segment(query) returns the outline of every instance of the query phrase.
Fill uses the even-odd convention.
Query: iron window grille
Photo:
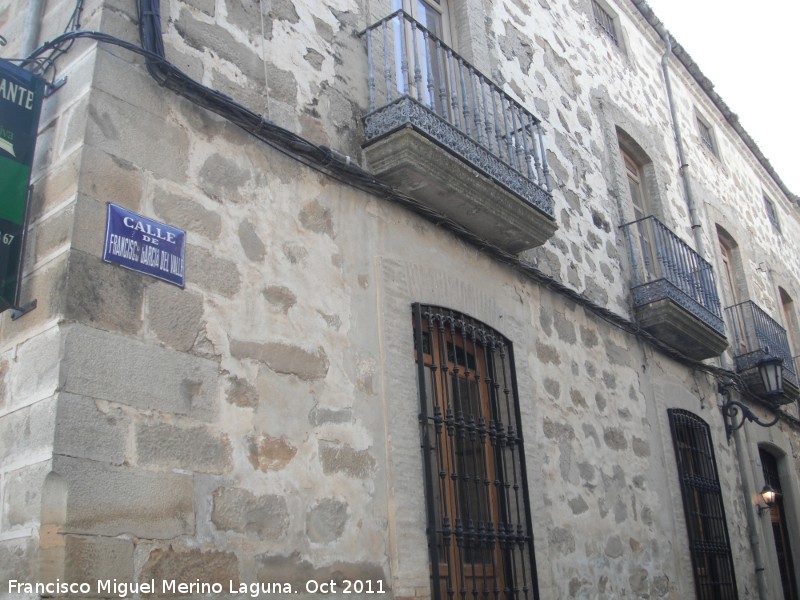
[[[496,331],[464,315],[437,307],[414,304],[413,319],[420,399],[420,421],[426,489],[427,529],[433,598],[538,599],[530,509],[518,399],[511,344]]]
[[[708,424],[693,413],[678,409],[668,410],[680,482],[697,598],[701,600],[734,600],[738,598],[732,557],[716,462]]]
[[[619,45],[616,27],[614,17],[595,0],[592,0],[592,8],[595,21],[605,34],[612,40],[615,45]]]

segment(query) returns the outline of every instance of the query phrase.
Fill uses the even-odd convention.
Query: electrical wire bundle
[[[75,38],[63,35],[58,38],[64,40],[50,46],[45,45],[38,49],[29,57],[21,62],[21,66],[40,76],[45,79],[49,78],[51,88],[57,77],[56,61],[72,48]],[[80,31],[80,18],[83,10],[84,0],[76,0],[76,4],[64,30],[64,34]]]

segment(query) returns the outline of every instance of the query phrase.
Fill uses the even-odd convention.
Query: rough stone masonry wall
[[[334,574],[386,580],[396,598],[429,595],[410,312],[413,301],[437,303],[470,314],[504,333],[515,345],[542,598],[688,597],[692,594],[685,529],[665,408],[687,408],[711,422],[729,521],[745,522],[733,450],[725,445],[712,380],[687,371],[559,296],[529,282],[412,214],[319,175],[155,85],[137,58],[117,49],[80,42],[68,56],[70,83],[47,103],[37,167],[37,203],[27,293],[41,304],[19,322],[0,317],[5,394],[1,399],[3,515],[0,548],[14,577],[33,577],[39,561],[47,574],[76,579],[216,578],[243,582],[324,580]],[[663,132],[669,122],[656,69],[660,53],[644,36],[631,34],[629,56],[618,57],[596,33],[584,9],[542,1],[531,5],[495,3],[491,21],[497,49],[486,63],[545,118],[552,166],[562,185],[555,192],[560,229],[551,242],[531,255],[543,269],[624,315],[628,313],[624,247],[616,233],[625,211],[609,123],[624,123],[661,163],[666,215],[677,224],[686,222],[668,136],[652,133],[650,123]],[[349,3],[169,1],[162,5],[168,56],[188,73],[295,131],[358,156],[358,120],[365,102],[364,51],[353,32],[367,24],[367,9]],[[100,261],[107,201],[188,230],[186,289],[179,289]],[[136,41],[135,5],[125,0],[88,6],[86,24]],[[738,525],[731,532],[742,597],[752,595],[746,533]],[[50,9],[47,24],[56,33],[68,13],[67,4]],[[7,27],[15,28],[17,6],[6,5]]]
[[[614,261],[613,246],[596,243],[604,219],[609,224],[619,257],[626,254],[615,226],[632,219],[624,174],[619,168],[616,126],[633,136],[656,164],[655,185],[647,185],[650,197],[658,200],[656,215],[691,245],[695,246],[680,181],[660,65],[662,44],[627,2],[614,3],[622,30],[622,52],[594,25],[589,2],[495,3],[493,21],[505,81],[524,99],[531,99],[547,117],[548,135],[556,142],[550,158],[559,179],[567,184],[555,193],[560,230],[547,245],[530,253],[532,258],[594,297],[591,282],[598,274],[597,262],[605,277],[598,287],[613,290],[615,281],[630,282],[626,260]],[[718,278],[722,268],[715,225],[723,226],[739,241],[747,290],[742,296],[754,300],[785,326],[779,300],[778,285],[796,297],[800,262],[794,248],[798,231],[798,210],[752,157],[741,140],[675,59],[670,67],[692,186],[698,206],[706,258],[713,262]],[[741,501],[751,493],[742,494],[735,461],[722,436],[717,436],[717,461],[723,476],[723,488],[741,595],[753,593],[754,585]],[[643,363],[643,387],[652,386],[648,428],[659,423],[667,476],[675,468],[670,464],[671,442],[665,419],[665,408],[680,406],[681,393],[662,391],[683,378],[679,371],[665,371],[663,388],[652,357]],[[692,391],[684,406],[714,424],[719,423],[714,390],[687,381],[684,388]],[[760,440],[796,464],[798,433],[789,427],[777,427],[765,432],[755,427]],[[685,542],[676,481],[669,481],[661,493],[673,495],[669,508],[678,527],[673,550],[682,564],[678,572],[688,572]],[[699,138],[696,122],[698,114],[713,124],[719,144],[719,159],[710,154]],[[768,222],[762,198],[765,193],[775,203],[783,229],[781,234]],[[573,271],[580,258],[581,239],[588,269]],[[789,469],[786,480],[790,489],[797,484]],[[747,444],[749,454],[758,457],[755,442]],[[797,416],[797,406],[791,405],[784,410]],[[759,478],[757,459],[753,458],[755,479]],[[564,241],[576,236],[568,249]],[[654,448],[658,438],[647,438]],[[651,474],[647,482],[660,478]]]
[[[72,276],[79,265],[71,260],[70,249],[81,179],[91,178],[98,192],[108,191],[109,180],[96,176],[104,170],[103,155],[83,163],[83,135],[88,97],[96,58],[90,47],[79,45],[59,62],[59,75],[69,77],[70,87],[44,102],[32,180],[34,185],[21,302],[38,301],[37,309],[16,321],[11,320],[9,310],[0,317],[0,581],[13,576],[29,578],[36,576],[44,480],[53,467],[52,458],[57,439],[59,372],[63,349],[62,319],[76,318],[76,305],[69,299],[75,283]],[[0,2],[0,27],[9,44],[3,48],[3,57],[19,56],[28,3]],[[46,3],[42,20],[40,40],[51,39],[63,30],[74,3],[70,1]],[[82,23],[93,30],[100,26],[99,2],[87,2]]]
[[[627,185],[618,152],[617,126],[622,129],[647,151],[656,170],[648,185],[651,194],[662,199],[657,216],[687,239],[684,229],[688,218],[675,168],[676,160],[670,127],[669,113],[659,67],[660,55],[652,40],[640,33],[621,10],[620,21],[627,31],[622,48],[616,46],[596,27],[589,2],[520,2],[493,2],[491,23],[501,76],[526,104],[535,106],[545,120],[548,137],[548,157],[557,185],[554,195],[560,231],[545,246],[530,252],[530,258],[542,268],[601,304],[623,314],[629,313],[627,249],[617,227],[634,219],[628,200]]]
[[[61,243],[62,271],[43,280],[57,292],[29,284],[25,289],[39,300],[39,309],[14,324],[4,315],[4,344],[18,331],[29,336],[43,318],[51,337],[37,336],[38,348],[13,347],[6,378],[8,415],[4,415],[3,487],[10,539],[8,575],[29,580],[37,576],[67,579],[172,577],[189,582],[198,576],[229,580],[293,582],[342,576],[385,580],[385,507],[382,468],[376,458],[386,452],[375,410],[374,349],[361,350],[351,320],[369,312],[349,298],[369,287],[367,254],[344,265],[330,209],[316,198],[343,193],[294,162],[251,142],[243,133],[162,92],[129,54],[107,47],[89,53],[92,93],[83,95],[77,68],[59,97],[76,105],[71,112],[52,102],[49,109],[60,119],[51,135],[45,125],[37,171],[48,186],[57,181],[60,126],[84,143],[65,179],[70,193],[52,202],[69,210]],[[110,201],[188,229],[187,290],[179,290],[101,262],[106,203]],[[85,20],[86,25],[135,39],[134,3],[107,3],[101,23]],[[41,369],[50,417],[17,405],[36,401],[36,368]],[[39,457],[34,475],[22,476],[26,455]],[[37,575],[36,535],[42,569]],[[43,237],[35,223],[34,245]]]
[[[604,306],[623,314],[629,314],[627,249],[617,227],[634,219],[627,199],[627,183],[620,163],[616,126],[623,129],[647,151],[655,166],[658,185],[649,190],[664,201],[658,216],[672,226],[687,222],[686,209],[680,201],[680,182],[673,173],[674,153],[670,142],[668,109],[658,67],[660,56],[650,40],[641,36],[622,15],[624,25],[633,30],[625,38],[626,50],[615,47],[594,23],[589,2],[551,3],[542,1],[529,3],[493,2],[491,24],[500,80],[506,82],[527,106],[533,106],[545,120],[548,139],[548,158],[556,184],[554,194],[559,231],[544,247],[529,252],[529,258],[537,265]]]
[[[496,76],[545,119],[550,160],[558,185],[554,195],[560,230],[549,243],[529,255],[541,268],[624,315],[627,311],[628,268],[624,241],[615,228],[633,219],[617,147],[617,126],[630,135],[647,152],[656,169],[648,179],[648,193],[655,201],[654,214],[693,247],[694,242],[680,177],[661,65],[663,43],[627,1],[613,5],[619,17],[620,46],[615,46],[595,24],[589,2],[552,3],[543,1],[530,3],[492,2],[491,33],[499,61]],[[793,232],[798,226],[798,209],[761,168],[727,122],[675,59],[669,61],[676,104],[705,246],[705,258],[719,266],[715,222],[735,231],[746,258],[746,277],[752,284],[751,296],[781,321],[775,286],[781,285],[796,297],[800,265]],[[698,115],[712,124],[719,147],[719,159],[706,149],[697,132]],[[768,221],[762,198],[765,194],[773,201],[787,229],[780,235]]]

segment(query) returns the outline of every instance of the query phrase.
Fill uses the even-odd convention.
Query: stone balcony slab
[[[664,298],[653,302],[636,307],[635,312],[636,320],[641,327],[660,340],[689,357],[697,360],[701,360],[721,355],[728,345],[726,337],[718,331],[682,308],[672,298]]]
[[[364,151],[371,171],[395,188],[454,221],[479,237],[508,252],[517,253],[541,245],[552,236],[557,228],[554,220],[540,209],[481,173],[458,157],[409,126],[401,128],[367,146]]]

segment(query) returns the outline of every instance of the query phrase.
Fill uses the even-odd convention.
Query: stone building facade
[[[292,585],[299,598],[321,595],[307,582],[360,581],[399,599],[511,589],[526,598],[792,598],[800,581],[800,428],[795,356],[800,354],[800,223],[797,201],[711,84],[642,0],[414,0],[414,4],[347,0],[163,0],[159,14],[166,59],[184,74],[156,81],[141,55],[97,35],[75,39],[45,76],[67,82],[44,101],[36,157],[21,303],[38,302],[24,315],[0,314],[0,582],[89,582],[92,597],[115,597],[96,582],[223,582],[221,597],[251,597],[228,588],[262,582]],[[185,287],[179,287],[103,260],[108,203],[186,231]],[[76,0],[0,2],[3,57],[27,56],[68,25]],[[727,434],[723,404],[740,400],[766,423],[774,413],[753,375],[767,348],[784,360],[782,419],[769,429],[750,422]],[[132,0],[85,0],[79,26],[140,46],[139,15]],[[266,120],[254,128],[202,104],[209,89]],[[782,492],[774,509],[756,507],[765,482]],[[38,593],[5,587],[0,597],[39,597]]]

